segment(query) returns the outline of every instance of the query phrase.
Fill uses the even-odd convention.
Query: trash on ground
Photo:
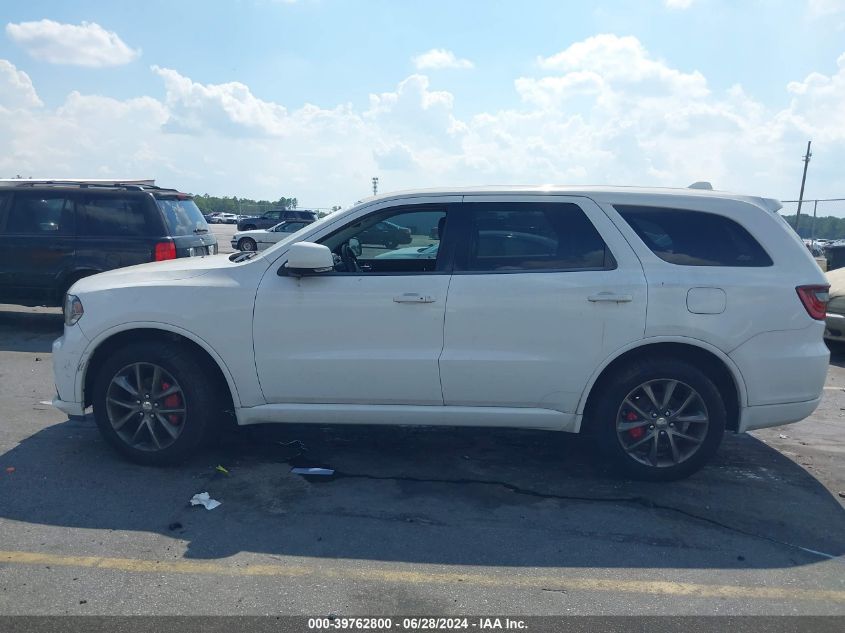
[[[290,472],[294,474],[305,475],[315,475],[330,476],[334,474],[334,469],[314,467],[293,467]]]
[[[204,506],[207,510],[211,510],[221,505],[221,502],[210,498],[209,492],[204,492],[196,494],[191,498],[190,502],[192,506],[200,505]]]
[[[845,491],[840,491],[839,493],[838,491],[838,496],[842,498],[845,498]]]
[[[784,434],[779,434],[778,438],[779,437],[781,439],[788,439],[789,436],[788,436]]]
[[[215,469],[218,472],[228,475],[230,475],[230,473],[226,468],[221,465],[217,465]]]

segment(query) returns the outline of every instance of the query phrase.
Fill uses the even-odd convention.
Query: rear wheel
[[[721,442],[727,417],[724,403],[715,384],[706,374],[686,362],[670,359],[652,359],[633,363],[604,381],[597,405],[592,413],[592,424],[601,449],[627,476],[652,481],[668,481],[684,478],[699,470],[713,455]]]
[[[158,465],[178,462],[189,456],[201,443],[208,429],[221,414],[221,407],[213,378],[205,365],[189,350],[178,345],[155,342],[132,344],[116,351],[102,366],[94,382],[93,402],[95,419],[101,433],[110,444],[129,459],[138,463]]]
[[[252,252],[257,250],[257,244],[255,240],[249,237],[245,237],[240,239],[237,244],[238,250],[246,252]]]

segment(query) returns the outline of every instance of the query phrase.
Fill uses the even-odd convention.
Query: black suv
[[[261,229],[267,229],[284,221],[301,221],[312,222],[317,219],[317,214],[313,211],[297,210],[276,209],[267,212],[259,216],[253,216],[240,219],[237,223],[237,231],[243,231]]]
[[[148,262],[198,255],[215,254],[218,250],[217,240],[209,231],[205,220],[190,195],[148,184],[132,184],[96,181],[58,181],[10,180],[0,182],[0,303],[61,306],[65,292],[77,279],[108,270]]]

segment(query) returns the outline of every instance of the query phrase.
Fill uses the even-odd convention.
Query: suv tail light
[[[176,251],[175,244],[171,241],[164,241],[156,243],[154,251],[154,261],[162,261],[176,258]]]
[[[829,285],[808,285],[806,286],[800,286],[796,288],[797,293],[809,315],[814,319],[823,321],[826,317],[826,305],[829,299]]]

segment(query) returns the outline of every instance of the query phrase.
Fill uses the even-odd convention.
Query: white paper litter
[[[784,434],[779,434],[779,439],[788,439],[788,436]]]
[[[190,502],[192,506],[200,505],[204,506],[207,510],[211,510],[221,505],[221,502],[210,498],[209,492],[204,492],[196,494],[191,498]]]
[[[297,467],[291,469],[291,473],[295,474],[304,475],[322,475],[329,476],[333,475],[335,471],[333,469],[321,468],[316,467],[306,468]]]

